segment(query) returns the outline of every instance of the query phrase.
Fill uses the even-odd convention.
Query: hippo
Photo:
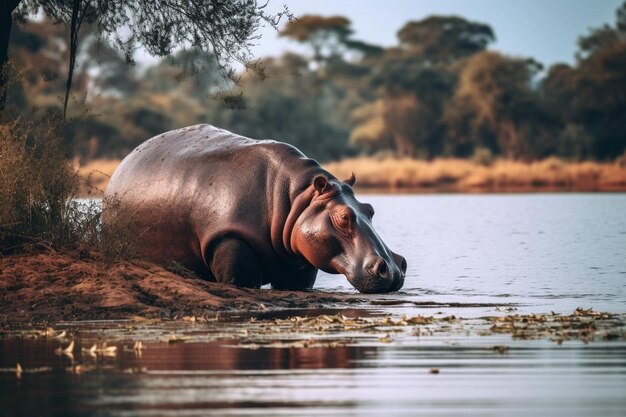
[[[340,181],[292,145],[272,140],[255,140],[206,124],[200,124],[167,132],[151,138],[134,149],[120,164],[112,176],[105,192],[103,214],[103,227],[114,229],[122,213],[132,217],[133,234],[138,238],[141,251],[148,258],[161,263],[178,262],[207,280],[255,288],[269,283],[274,289],[307,290],[312,288],[319,270],[334,274],[343,274],[355,289],[363,293],[384,293],[398,290],[403,286],[407,263],[403,257],[391,251],[376,233],[372,224],[373,206],[358,202],[352,189],[356,176]]]

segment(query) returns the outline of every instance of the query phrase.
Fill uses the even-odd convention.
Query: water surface
[[[440,416],[622,416],[626,414],[626,342],[623,335],[615,340],[566,340],[559,344],[553,338],[511,339],[511,335],[488,332],[491,324],[478,317],[536,312],[570,313],[577,307],[620,313],[626,312],[626,194],[531,194],[527,195],[452,195],[360,196],[376,208],[375,226],[391,248],[407,258],[409,266],[405,287],[390,305],[351,306],[343,314],[354,317],[368,314],[423,315],[467,317],[474,319],[403,330],[373,328],[372,332],[334,332],[314,334],[257,334],[281,342],[273,345],[243,345],[240,340],[257,324],[235,317],[222,324],[158,323],[70,323],[54,325],[57,332],[65,329],[76,342],[76,352],[104,339],[120,348],[116,356],[56,355],[55,348],[68,345],[69,339],[7,334],[0,338],[0,415],[117,416],[413,416],[417,415]],[[343,277],[320,274],[317,287],[335,291],[353,291]],[[289,344],[311,338],[329,345],[309,347]],[[421,307],[422,302],[457,303],[454,307]],[[140,354],[127,347],[137,340],[145,342]],[[190,338],[184,343],[168,343],[172,335]],[[25,370],[19,379],[13,369],[18,362]],[[321,314],[313,311],[283,314]],[[258,320],[272,321],[271,314]],[[493,347],[506,346],[502,353]]]
[[[373,223],[389,247],[406,257],[408,264],[407,276],[403,292],[410,298],[449,302],[517,303],[534,312],[570,312],[577,307],[592,307],[606,311],[623,312],[626,305],[626,194],[512,194],[495,195],[440,194],[436,195],[398,195],[388,196],[362,195],[359,200],[369,202],[377,209]],[[350,291],[350,285],[343,277],[321,273],[317,285],[328,289]]]

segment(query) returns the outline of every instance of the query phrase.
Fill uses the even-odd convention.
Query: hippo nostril
[[[387,277],[389,270],[388,272],[388,267],[386,262],[381,258],[380,257],[378,263],[377,261],[376,270],[376,275],[380,277]]]
[[[407,262],[405,258],[403,256],[401,259],[400,268],[403,274],[405,274],[407,269]]]
[[[398,266],[403,275],[406,273],[407,267],[407,263],[406,259],[402,256],[392,252],[396,265]]]

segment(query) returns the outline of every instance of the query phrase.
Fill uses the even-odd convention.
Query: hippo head
[[[381,293],[399,290],[403,286],[407,264],[405,258],[393,252],[388,248],[375,231],[372,224],[374,209],[370,204],[360,203],[355,197],[352,187],[355,181],[354,175],[344,182],[319,174],[313,181],[313,197],[310,203],[297,219],[291,237],[291,245],[294,251],[305,257],[309,263],[326,272],[344,274],[352,285],[361,293]]]

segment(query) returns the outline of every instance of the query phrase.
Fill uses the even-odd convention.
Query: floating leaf
[[[189,340],[188,338],[173,336],[172,336],[168,339],[168,343],[173,344],[181,343],[185,343],[188,339]]]
[[[74,347],[74,340],[72,340],[69,345],[65,348],[60,347],[57,349],[55,351],[56,354],[64,354],[70,356],[72,355]]]
[[[497,345],[490,348],[490,350],[492,350],[501,354],[503,354],[508,351],[509,348],[507,346],[503,345]]]

